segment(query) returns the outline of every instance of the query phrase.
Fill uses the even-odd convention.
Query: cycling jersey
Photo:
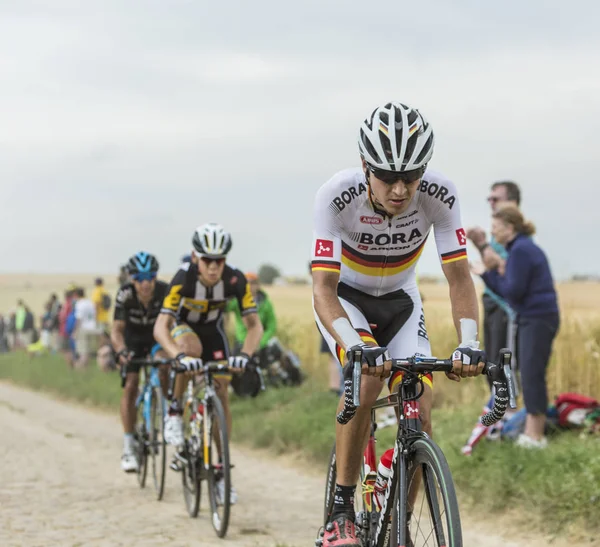
[[[320,188],[316,196],[312,256],[312,270],[339,272],[341,281],[358,290],[374,296],[378,296],[416,284],[415,266],[433,226],[437,248],[442,265],[466,258],[466,235],[461,223],[460,210],[456,189],[452,182],[439,173],[427,170],[411,203],[406,212],[390,218],[374,206],[369,185],[361,168],[340,171]]]
[[[171,282],[160,313],[166,313],[175,317],[177,324],[187,323],[199,337],[202,331],[202,326],[210,324],[219,325],[228,299],[232,297],[236,297],[242,315],[246,315],[257,311],[248,282],[242,272],[225,264],[221,280],[215,286],[209,287],[202,284],[198,278],[197,264],[183,263]]]
[[[157,280],[152,298],[147,307],[143,306],[139,300],[133,283],[126,283],[119,289],[115,301],[114,320],[125,321],[125,327],[124,340],[127,348],[142,357],[148,353],[154,344],[153,329],[167,291],[168,286],[165,282]]]
[[[459,203],[455,185],[441,174],[427,170],[410,205],[404,213],[390,217],[374,205],[370,189],[361,168],[340,171],[320,188],[316,195],[311,267],[313,271],[339,272],[338,298],[353,326],[364,341],[388,347],[393,358],[402,358],[417,354],[429,357],[431,352],[420,295],[416,283],[415,267],[433,226],[440,263],[445,264],[466,258],[466,237],[461,221]],[[345,365],[344,351],[325,328],[315,312],[317,324],[332,353]],[[397,385],[402,375],[397,373],[390,379],[390,390]],[[423,379],[431,386],[431,376]]]

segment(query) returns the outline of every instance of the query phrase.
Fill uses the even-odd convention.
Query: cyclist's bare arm
[[[453,318],[457,332],[457,337],[460,344],[467,341],[461,341],[462,337],[460,319],[472,319],[475,323],[475,333],[477,333],[478,327],[478,305],[476,291],[469,270],[468,260],[459,260],[442,266],[445,275],[448,281]],[[481,373],[484,363],[480,362],[477,367],[473,366],[472,368],[477,370],[470,371],[468,375],[475,375]],[[447,373],[448,378],[455,381],[460,381],[460,377],[456,372]],[[462,370],[462,366],[459,362],[455,362],[456,370]]]
[[[170,334],[176,319],[171,315],[167,313],[160,313],[157,318],[154,326],[153,333],[154,338],[159,345],[164,349],[170,358],[175,358],[181,351],[176,343]]]
[[[118,353],[126,349],[126,343],[125,345],[124,335],[126,326],[126,322],[123,320],[114,320],[111,328],[111,332],[110,337],[112,346],[115,352]]]
[[[241,351],[251,356],[258,350],[263,333],[263,328],[259,317],[257,313],[250,313],[241,317],[247,330],[247,334]]]
[[[339,273],[322,271],[313,271],[312,275],[313,279],[313,293],[315,310],[323,325],[341,347],[345,349],[348,347],[363,342],[357,332],[352,329],[352,333],[346,329],[351,325],[348,316],[342,306],[337,294],[337,289],[339,278]],[[344,318],[348,325],[343,321],[338,321]]]
[[[461,337],[460,319],[465,318],[469,318],[474,320],[478,324],[478,304],[477,297],[473,281],[470,274],[468,261],[464,259],[442,265],[443,272],[448,282],[453,318],[459,341]]]

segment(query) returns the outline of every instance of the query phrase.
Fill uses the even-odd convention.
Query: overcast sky
[[[155,252],[165,270],[174,270],[180,256],[190,248],[193,228],[207,221],[221,222],[233,235],[232,263],[247,270],[269,260],[289,274],[306,274],[312,228],[312,208],[315,191],[335,172],[359,163],[356,140],[359,124],[378,104],[395,99],[420,108],[434,127],[436,146],[431,166],[455,181],[459,190],[464,224],[489,226],[488,189],[492,181],[511,177],[523,187],[523,212],[538,226],[537,242],[546,250],[557,278],[577,272],[599,273],[600,137],[600,3],[594,0],[563,2],[551,0],[489,2],[432,0],[426,2],[286,1],[80,0],[0,0],[0,272],[112,272],[136,250]],[[441,272],[431,237],[418,269],[423,273]]]

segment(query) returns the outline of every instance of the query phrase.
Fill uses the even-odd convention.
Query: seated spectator
[[[517,352],[521,375],[524,402],[527,412],[527,418],[524,433],[519,436],[516,444],[529,448],[546,448],[547,442],[544,433],[548,400],[546,381],[546,371],[551,352],[552,344],[559,327],[559,309],[553,279],[548,261],[544,253],[529,237],[536,232],[532,223],[525,221],[519,209],[513,205],[504,205],[493,213],[492,233],[496,241],[505,247],[508,253],[503,274],[497,269],[484,270],[484,266],[474,267],[473,271],[481,276],[487,287],[506,300],[517,316],[518,331],[517,338]]]
[[[100,336],[99,347],[96,354],[96,359],[99,369],[104,372],[114,371],[117,369],[114,350],[111,344],[110,333],[106,331],[103,331]]]
[[[272,302],[266,293],[260,286],[258,276],[254,273],[249,272],[245,274],[247,280],[253,297],[256,303],[260,320],[263,327],[263,335],[260,342],[259,348],[259,352],[265,348],[272,337],[275,336],[277,329],[277,322]],[[247,333],[247,329],[242,318],[237,300],[232,298],[228,303],[226,310],[234,313],[235,319],[235,344],[237,349],[234,351],[239,351],[243,345]]]

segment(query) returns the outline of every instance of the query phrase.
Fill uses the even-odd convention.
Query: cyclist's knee
[[[192,357],[202,357],[202,345],[200,340],[196,333],[191,330],[187,325],[179,325],[172,330],[171,334],[180,351],[186,355]]]
[[[432,429],[431,412],[433,398],[432,389],[427,385],[425,385],[423,394],[419,400],[419,408],[421,423],[423,430],[429,434],[431,434]]]
[[[367,376],[362,376],[361,383],[361,405],[369,409],[375,403],[381,392],[385,382],[379,378]]]
[[[188,334],[177,339],[176,342],[181,352],[185,353],[186,356],[193,357],[198,357],[198,358],[202,356],[202,345],[200,341],[197,336]]]

